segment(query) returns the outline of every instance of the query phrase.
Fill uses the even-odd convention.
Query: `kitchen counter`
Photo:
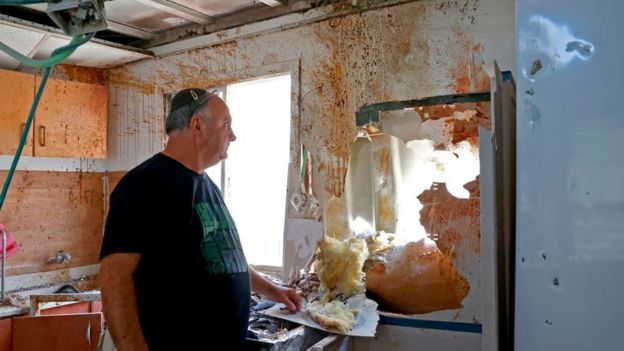
[[[11,317],[30,313],[30,307],[22,307],[10,305],[0,305],[0,319],[3,318]]]

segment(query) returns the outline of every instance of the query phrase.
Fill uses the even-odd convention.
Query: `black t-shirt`
[[[248,268],[235,225],[225,205],[220,192],[206,174],[199,175],[175,160],[162,154],[157,154],[123,176],[111,195],[110,205],[100,257],[115,253],[141,253],[141,258],[134,277],[141,326],[150,350],[213,350],[219,344],[219,350],[240,350],[245,339],[250,308],[250,279]]]

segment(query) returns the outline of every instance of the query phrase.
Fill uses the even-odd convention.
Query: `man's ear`
[[[200,121],[200,117],[197,115],[193,115],[189,123],[189,127],[191,131],[200,131],[201,129]]]

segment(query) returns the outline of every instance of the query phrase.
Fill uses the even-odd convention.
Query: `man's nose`
[[[234,130],[230,130],[230,140],[231,142],[236,140],[236,137],[233,131]]]

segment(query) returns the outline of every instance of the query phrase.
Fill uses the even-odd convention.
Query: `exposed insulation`
[[[370,256],[371,255],[376,254],[383,251],[390,249],[392,246],[392,242],[394,239],[394,235],[382,231],[373,235],[366,236],[365,241],[366,239],[367,247]]]
[[[340,241],[331,237],[325,236],[323,240],[319,243],[320,253],[320,258],[317,265],[322,289],[326,296],[334,296],[341,294],[346,298],[364,290],[364,284],[363,279],[365,275],[362,269],[364,262],[368,256],[368,252],[365,240],[352,237],[344,241]]]

